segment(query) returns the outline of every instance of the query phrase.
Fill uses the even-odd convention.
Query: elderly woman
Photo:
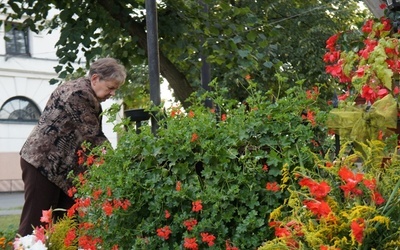
[[[50,98],[38,122],[20,151],[21,159],[22,178],[24,183],[25,201],[22,212],[18,233],[22,236],[32,233],[33,227],[41,225],[40,219],[42,215],[42,210],[47,210],[51,208],[60,208],[69,209],[73,204],[73,199],[66,194],[71,186],[71,181],[67,175],[72,171],[78,174],[79,170],[76,152],[85,140],[93,145],[100,145],[108,141],[102,130],[101,114],[102,110],[100,103],[115,95],[115,91],[124,83],[126,76],[126,69],[113,58],[103,58],[94,62],[90,67],[89,76],[66,82],[55,89]]]

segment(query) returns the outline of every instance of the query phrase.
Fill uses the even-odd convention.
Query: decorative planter
[[[131,109],[124,111],[125,117],[127,117],[131,119],[129,120],[136,123],[136,133],[139,134],[140,132],[141,122],[147,120],[149,120],[151,116],[150,117],[150,112],[146,111],[144,110],[146,109]]]

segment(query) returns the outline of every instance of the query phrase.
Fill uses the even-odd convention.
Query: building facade
[[[50,34],[45,31],[39,34],[26,30],[20,30],[18,22],[14,22],[4,23],[5,17],[0,15],[0,19],[4,21],[0,27],[0,192],[14,192],[23,190],[23,183],[21,179],[21,172],[19,162],[19,152],[23,144],[37,122],[40,115],[43,110],[50,95],[57,85],[50,85],[49,81],[57,76],[54,69],[58,64],[55,45],[59,36],[59,32],[54,31]],[[113,145],[116,144],[117,137],[113,130],[112,124],[104,123],[108,120],[104,118],[103,130]],[[103,110],[108,108],[114,101],[107,101],[103,103]]]

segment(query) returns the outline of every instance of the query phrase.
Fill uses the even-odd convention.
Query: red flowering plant
[[[314,168],[296,168],[292,175],[287,177],[285,183],[291,196],[279,207],[271,213],[269,225],[275,232],[275,239],[266,242],[259,250],[280,249],[317,249],[324,250],[357,249],[397,249],[400,245],[399,240],[400,212],[400,193],[399,189],[400,183],[400,164],[398,155],[393,156],[388,163],[382,166],[379,156],[385,145],[383,141],[375,141],[368,145],[364,145],[364,152],[370,153],[364,154],[356,150],[354,154],[349,154],[343,150],[337,158],[332,161],[330,156],[323,159],[315,157]],[[364,163],[361,167],[356,161],[360,156]]]
[[[398,99],[399,95],[400,63],[400,52],[399,33],[393,20],[387,16],[377,19],[370,19],[366,21],[360,30],[349,32],[340,32],[330,37],[326,42],[327,51],[323,59],[326,64],[326,72],[331,75],[336,82],[337,100],[337,106],[332,111],[332,119],[327,123],[346,139],[352,139],[356,138],[363,141],[377,138],[381,132],[386,136],[393,134],[390,129],[397,128]]]
[[[82,176],[76,179],[76,192],[74,196],[78,203],[74,212],[78,214],[79,225],[86,225],[84,234],[90,239],[96,239],[91,246],[103,249],[225,249],[233,250],[258,248],[264,240],[273,237],[274,230],[267,225],[269,215],[289,194],[284,188],[281,179],[283,173],[312,160],[311,151],[326,151],[318,135],[327,133],[320,130],[318,125],[326,114],[316,107],[317,88],[309,93],[297,87],[287,91],[285,97],[271,97],[272,93],[256,92],[253,88],[246,89],[252,94],[244,104],[222,98],[225,89],[194,96],[190,101],[192,105],[186,110],[174,107],[162,114],[156,136],[152,132],[150,126],[142,126],[138,135],[128,120],[124,120],[117,145],[114,150],[109,149],[103,156],[103,164],[97,167],[90,166]],[[216,107],[208,108],[203,105],[206,98],[212,99]]]
[[[77,242],[75,237],[71,237],[70,233],[71,229],[75,230],[76,226],[76,223],[73,217],[69,217],[65,216],[57,221],[54,221],[53,216],[53,212],[61,210],[59,209],[51,209],[47,210],[44,210],[42,216],[39,220],[44,224],[34,228],[32,228],[32,234],[27,235],[22,237],[18,236],[15,239],[13,243],[13,249],[18,250],[36,249],[37,250],[70,250],[77,249]]]

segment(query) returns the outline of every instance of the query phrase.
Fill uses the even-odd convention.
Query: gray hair
[[[99,76],[100,80],[106,80],[115,81],[119,83],[119,84],[123,84],[125,82],[126,76],[126,68],[115,59],[113,58],[101,58],[92,63],[90,67],[89,74],[90,78],[93,74],[97,74]]]

